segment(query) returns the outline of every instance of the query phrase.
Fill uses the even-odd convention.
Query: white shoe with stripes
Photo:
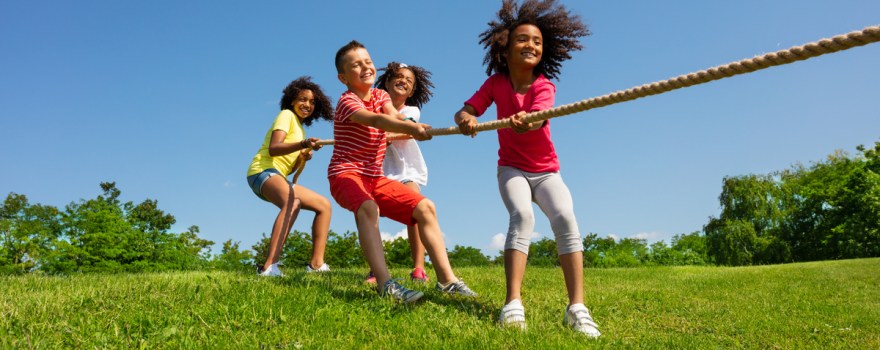
[[[598,338],[601,334],[598,329],[598,326],[592,318],[588,309],[584,304],[578,303],[579,304],[574,304],[567,307],[564,315],[563,322],[567,326],[592,338]]]
[[[499,322],[502,327],[509,327],[518,328],[524,330],[526,329],[526,325],[523,305],[519,299],[514,299],[502,308],[499,318]]]

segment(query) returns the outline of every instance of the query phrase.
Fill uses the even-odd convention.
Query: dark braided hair
[[[334,111],[329,99],[324,93],[319,85],[311,81],[311,76],[303,76],[294,80],[283,90],[283,94],[280,103],[281,110],[288,109],[292,109],[292,104],[302,90],[310,90],[314,96],[314,105],[313,112],[307,117],[302,120],[302,124],[309,127],[313,121],[317,119],[327,120],[332,122]]]
[[[573,14],[555,0],[526,0],[517,8],[516,0],[504,0],[501,8],[498,12],[498,19],[488,23],[489,28],[479,35],[480,42],[487,51],[483,61],[487,68],[487,76],[496,73],[510,74],[505,55],[508,48],[510,32],[519,26],[525,24],[535,25],[541,32],[543,37],[543,51],[541,60],[534,70],[535,74],[543,74],[549,79],[557,79],[560,72],[561,63],[571,58],[570,52],[583,49],[577,38],[589,35],[589,31],[578,14]]]
[[[379,69],[379,71],[384,71],[378,78],[374,85],[375,88],[385,89],[386,83],[394,78],[395,74],[402,69],[408,69],[414,74],[414,86],[412,96],[408,97],[404,104],[411,106],[415,106],[421,108],[423,104],[427,103],[434,94],[429,90],[435,86],[430,80],[431,72],[419,66],[412,66],[396,62],[391,62],[384,68]]]

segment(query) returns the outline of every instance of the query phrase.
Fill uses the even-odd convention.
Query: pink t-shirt
[[[464,103],[476,109],[476,116],[481,116],[494,101],[497,111],[497,119],[505,119],[521,111],[532,112],[551,108],[554,102],[556,89],[554,84],[542,75],[537,78],[525,94],[519,94],[515,92],[508,76],[500,73],[496,73],[487,79],[477,92]],[[510,128],[497,129],[497,133],[499,141],[499,166],[510,166],[528,172],[558,172],[560,167],[555,148],[551,140],[549,120],[541,128],[521,134],[516,133]]]
[[[382,167],[386,149],[386,135],[384,130],[360,124],[350,120],[350,116],[359,110],[364,109],[376,113],[384,113],[382,107],[391,101],[389,94],[385,91],[380,89],[370,89],[370,101],[364,101],[351,91],[344,92],[338,101],[334,117],[334,135],[335,143],[328,169],[328,178],[339,174],[352,172],[367,176],[376,177],[383,175]]]

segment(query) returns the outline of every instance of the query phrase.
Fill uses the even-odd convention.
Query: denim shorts
[[[268,201],[261,193],[262,187],[269,178],[276,175],[283,176],[279,171],[273,168],[269,168],[257,174],[247,176],[247,181],[254,194],[264,201]],[[295,185],[291,184],[291,188]]]

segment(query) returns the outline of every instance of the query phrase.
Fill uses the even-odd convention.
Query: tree
[[[224,242],[221,253],[215,256],[211,261],[211,266],[216,269],[232,271],[246,271],[251,270],[254,264],[253,259],[253,253],[247,250],[239,250],[240,242],[233,242],[231,239]]]
[[[453,267],[476,266],[487,266],[491,264],[489,257],[485,255],[477,248],[466,246],[455,245],[452,251],[450,251],[448,255],[450,262]]]
[[[548,267],[559,266],[559,260],[558,258],[556,242],[546,237],[530,244],[529,249],[528,264],[534,266],[541,266]]]
[[[61,230],[60,213],[55,207],[29,203],[25,195],[10,193],[0,207],[0,273],[25,273],[39,267],[43,261],[51,252]]]

